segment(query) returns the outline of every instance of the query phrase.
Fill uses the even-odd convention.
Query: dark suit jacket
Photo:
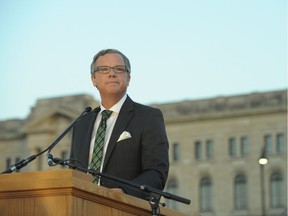
[[[148,185],[159,190],[163,190],[165,185],[169,169],[168,148],[168,143],[163,116],[160,110],[133,102],[128,95],[121,109],[113,130],[107,149],[102,172],[117,177],[142,185]],[[88,166],[90,143],[95,120],[101,108],[96,109],[84,117],[74,129],[72,139],[71,153],[70,158],[79,160],[87,168]],[[146,197],[133,190],[133,188],[127,186],[107,179],[101,179],[101,185],[109,188],[120,187],[124,189],[128,194],[147,199]],[[127,139],[117,142],[119,137],[124,130],[131,134],[132,138]],[[80,163],[76,164],[81,167]]]

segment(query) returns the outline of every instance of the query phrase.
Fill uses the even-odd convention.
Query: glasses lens
[[[114,67],[115,74],[116,73],[122,73],[126,72],[126,67],[124,66],[118,66]]]
[[[110,67],[102,66],[98,67],[97,66],[96,72],[98,72],[104,74],[109,73],[110,69]]]

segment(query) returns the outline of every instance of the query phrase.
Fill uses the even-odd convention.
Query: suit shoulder
[[[162,113],[160,109],[150,106],[142,104],[135,102],[134,103],[135,109],[138,109],[142,111],[151,112],[158,112]]]
[[[133,110],[134,108],[136,112],[141,112],[142,114],[145,113],[154,113],[158,114],[163,115],[161,110],[157,108],[150,106],[139,103],[134,101],[128,96],[127,99],[125,106],[128,110]]]

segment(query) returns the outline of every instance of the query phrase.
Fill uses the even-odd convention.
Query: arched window
[[[278,172],[273,172],[270,178],[270,207],[272,208],[283,207],[285,206],[284,201],[285,203],[284,183],[282,175]]]
[[[205,177],[201,179],[200,184],[200,211],[203,212],[207,212],[212,211],[212,184],[210,178],[206,177]]]
[[[240,210],[247,209],[247,202],[248,199],[247,194],[247,184],[246,177],[243,175],[238,175],[235,177],[234,184],[234,207],[236,210]]]

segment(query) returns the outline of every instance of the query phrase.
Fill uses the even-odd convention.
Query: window
[[[277,154],[280,154],[285,152],[285,143],[284,134],[277,134],[276,139],[276,148]]]
[[[172,148],[173,153],[172,151],[173,161],[178,161],[180,157],[180,148],[179,143],[174,143],[173,146],[173,150]]]
[[[174,194],[178,194],[178,185],[177,180],[173,179],[172,179],[168,181],[167,185],[167,189],[168,193]],[[175,209],[179,209],[178,208],[177,202],[170,199],[168,199],[166,200],[168,207]]]
[[[272,138],[272,136],[270,135],[265,135],[264,138],[264,142],[265,150],[267,155],[271,155],[273,151]]]
[[[285,201],[284,203],[285,198],[284,187],[284,183],[283,178],[281,174],[277,172],[273,172],[270,178],[270,206],[271,208],[284,207],[285,205]]]
[[[236,157],[237,152],[236,139],[234,138],[230,138],[229,141],[229,155],[232,157]]]
[[[8,169],[11,165],[11,158],[7,158],[6,161],[6,168]]]
[[[236,210],[240,210],[247,209],[247,185],[245,176],[241,175],[237,175],[234,182],[234,207]]]
[[[66,150],[62,151],[61,152],[61,159],[65,160],[69,159],[69,155],[68,151],[64,151]],[[65,165],[61,164],[61,167],[64,168],[65,168]]]
[[[213,150],[214,152],[213,145],[213,141],[211,140],[207,140],[206,143],[206,158],[209,159],[213,158]]]
[[[61,154],[61,159],[65,159],[63,160],[68,159],[69,159],[69,156],[68,151],[62,151]]]
[[[36,161],[38,162],[37,165],[37,170],[42,170],[43,164],[42,159],[43,161],[42,155],[40,155],[38,160]],[[41,152],[41,148],[36,148],[35,150],[36,154],[39,154]]]
[[[17,164],[20,160],[20,157],[16,157],[15,163],[16,162]]]
[[[244,137],[241,137],[240,141],[240,145],[241,157],[243,157],[247,155],[248,153],[248,138],[246,136],[242,136]]]
[[[201,150],[201,142],[200,141],[196,141],[195,144],[195,158],[198,160],[202,159],[201,158],[202,151]]]
[[[15,163],[21,162],[20,161],[20,157],[16,157]],[[16,172],[19,172],[21,168],[20,169],[16,169]]]
[[[207,212],[212,211],[212,184],[210,178],[206,177],[205,177],[201,179],[200,184],[200,211],[203,212]]]

